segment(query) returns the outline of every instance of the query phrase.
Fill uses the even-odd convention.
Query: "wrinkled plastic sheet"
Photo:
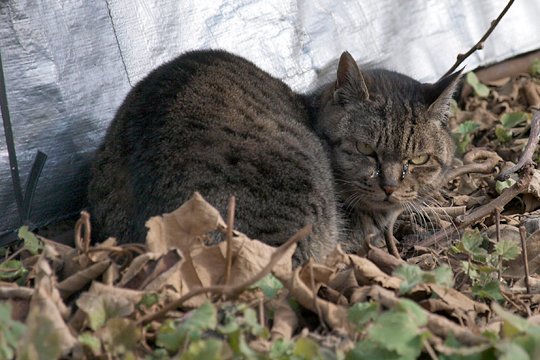
[[[451,66],[457,54],[467,49],[477,41],[506,4],[506,0],[448,1],[420,0],[397,1],[385,0],[332,1],[328,0],[237,0],[233,1],[155,0],[110,0],[98,1],[76,0],[0,0],[0,45],[21,178],[24,184],[37,150],[43,151],[48,157],[35,194],[31,219],[36,224],[41,224],[78,211],[84,206],[89,161],[116,109],[132,86],[155,67],[187,50],[205,48],[223,48],[244,56],[299,91],[308,91],[332,76],[337,58],[343,50],[348,50],[365,67],[381,66],[402,72],[423,81],[434,81]],[[485,44],[485,49],[467,60],[468,69],[502,60],[540,47],[540,1],[522,0],[516,2]],[[18,227],[18,220],[4,135],[0,129],[0,233]]]

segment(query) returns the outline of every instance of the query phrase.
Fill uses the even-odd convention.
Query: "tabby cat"
[[[386,70],[360,71],[354,59],[345,51],[340,58],[336,80],[307,95],[297,94],[285,84],[244,59],[223,51],[207,50],[189,52],[157,68],[133,88],[119,109],[96,155],[89,190],[89,199],[96,240],[114,236],[121,242],[143,242],[146,235],[145,221],[152,216],[172,211],[198,191],[224,214],[230,195],[237,195],[235,227],[249,236],[277,246],[306,224],[314,224],[312,236],[300,243],[294,257],[297,264],[311,257],[321,259],[339,243],[349,251],[363,251],[368,237],[377,238],[391,231],[395,219],[404,209],[418,203],[442,185],[445,171],[451,163],[454,149],[447,127],[447,110],[460,75],[453,74],[434,84],[422,84],[406,76]]]

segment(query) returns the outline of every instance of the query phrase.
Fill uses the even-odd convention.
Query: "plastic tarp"
[[[244,56],[290,85],[295,90],[305,92],[332,76],[337,58],[346,49],[365,67],[380,66],[399,71],[423,81],[434,81],[449,68],[459,52],[463,52],[477,42],[506,4],[507,0],[404,0],[331,0],[204,0],[101,0],[97,1],[77,0],[0,0],[0,45],[16,148],[22,182],[27,178],[36,150],[42,150],[48,157],[35,194],[31,219],[39,225],[81,209],[84,205],[89,161],[116,109],[132,86],[154,68],[187,50],[206,48],[222,48]],[[468,69],[502,60],[540,47],[540,0],[520,0],[515,3],[485,44],[485,49],[476,53],[466,62]],[[18,219],[4,134],[0,129],[0,233],[17,228]]]

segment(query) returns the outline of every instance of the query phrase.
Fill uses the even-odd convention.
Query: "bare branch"
[[[487,39],[496,27],[502,18],[506,13],[514,2],[514,0],[510,0],[506,6],[496,19],[492,21],[490,27],[478,42],[464,54],[458,54],[456,61],[448,71],[443,76],[443,78],[453,73],[463,62],[466,59],[477,50],[481,50],[483,48],[485,40]]]

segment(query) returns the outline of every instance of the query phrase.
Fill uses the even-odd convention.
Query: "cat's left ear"
[[[456,72],[442,78],[434,84],[424,84],[424,94],[427,104],[429,104],[428,111],[434,118],[445,118],[449,111],[450,105],[450,101],[460,82],[463,69],[461,69]]]

